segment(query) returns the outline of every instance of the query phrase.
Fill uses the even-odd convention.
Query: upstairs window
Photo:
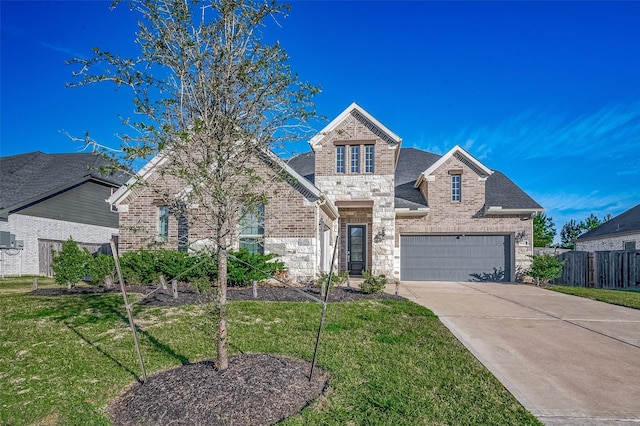
[[[460,202],[461,200],[461,175],[457,174],[453,174],[455,175],[451,175],[451,200],[455,202]]]
[[[374,145],[366,145],[365,148],[365,173],[373,173],[374,171]]]
[[[264,205],[261,205],[253,210],[245,212],[242,216],[240,222],[240,236],[239,247],[247,249],[251,254],[264,254]]]
[[[168,239],[169,217],[169,211],[168,206],[158,206],[158,241],[162,242],[166,242]]]
[[[345,146],[337,146],[336,149],[336,173],[345,173]]]
[[[360,173],[360,146],[351,146],[351,155],[350,162],[351,168],[350,166],[351,173]]]

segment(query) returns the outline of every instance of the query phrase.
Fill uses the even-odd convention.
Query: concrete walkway
[[[404,282],[400,286],[400,294],[432,310],[452,332],[501,382],[523,405],[543,423],[549,425],[640,425],[640,310],[629,309],[525,285],[485,283]],[[386,291],[393,292],[396,288],[389,286]]]

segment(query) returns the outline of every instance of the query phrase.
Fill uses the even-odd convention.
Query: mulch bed
[[[114,425],[271,425],[299,412],[327,389],[329,377],[327,373],[318,368],[314,369],[313,379],[309,381],[310,363],[293,358],[264,354],[246,354],[229,357],[229,369],[218,372],[210,361],[190,364],[154,375],[143,384],[136,384],[110,405],[109,414]]]
[[[266,286],[260,286],[257,292],[257,298],[253,297],[252,288],[228,288],[228,300],[292,301],[297,302],[311,302],[314,301],[305,295],[309,295],[321,300],[319,289],[304,287],[293,289],[288,287]],[[153,288],[149,286],[128,286],[124,289],[129,293],[151,294],[138,303],[142,305],[155,306],[172,306],[191,305],[213,300],[211,294],[201,294],[184,285],[180,285],[177,298],[173,297],[171,289],[160,289],[152,293]],[[48,288],[35,290],[26,294],[33,296],[90,295],[95,294],[115,293],[120,292],[120,288],[115,286],[110,288],[98,287]],[[365,294],[360,289],[343,287],[338,287],[331,290],[328,300],[330,302],[346,302],[364,299],[403,299],[405,298],[385,293],[379,294]]]

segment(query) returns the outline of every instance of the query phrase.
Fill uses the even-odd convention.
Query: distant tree
[[[255,211],[268,200],[270,182],[282,177],[282,170],[274,171],[273,176],[264,177],[255,169],[256,159],[277,146],[306,137],[312,129],[308,121],[317,115],[311,99],[320,89],[302,82],[289,68],[287,55],[278,42],[272,45],[263,43],[261,30],[268,21],[288,13],[289,7],[271,0],[132,0],[127,3],[140,16],[136,42],[140,48],[140,55],[133,59],[97,49],[91,59],[77,58],[73,61],[80,69],[74,74],[82,80],[72,86],[108,81],[132,90],[136,113],[143,117],[141,122],[127,122],[136,132],[123,137],[123,150],[129,162],[156,156],[162,159],[161,179],[154,183],[139,181],[139,185],[149,185],[176,216],[186,217],[188,221],[208,230],[218,259],[217,302],[214,311],[217,324],[217,366],[221,371],[228,367],[227,342],[227,251],[237,239],[237,221],[245,211]],[[165,185],[157,185],[165,178],[169,181],[183,181],[185,190],[177,194]]]
[[[581,228],[583,232],[587,232],[601,225],[602,221],[596,216],[592,213],[591,212],[590,216],[580,223]]]
[[[562,248],[570,249],[574,249],[576,240],[583,232],[583,228],[581,224],[572,219],[569,221],[562,227],[560,235],[561,239],[561,244]]]
[[[534,247],[549,247],[552,243],[556,233],[555,225],[551,217],[547,216],[544,212],[535,216],[533,220],[533,227]]]
[[[611,214],[607,214],[604,216],[603,217],[601,222],[603,223],[608,221],[612,219],[613,218]]]

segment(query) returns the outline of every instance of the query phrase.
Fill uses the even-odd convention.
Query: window
[[[246,211],[242,216],[240,223],[240,238],[239,247],[247,249],[251,254],[264,254],[264,205],[261,205],[251,211]]]
[[[337,146],[336,149],[336,173],[345,173],[345,146]]]
[[[365,148],[365,173],[373,173],[374,171],[374,145],[366,145]]]
[[[624,250],[636,250],[636,241],[624,241],[623,244]]]
[[[360,146],[351,146],[351,155],[350,162],[351,168],[350,166],[351,173],[360,173]]]
[[[451,175],[451,200],[457,202],[461,201],[461,175]]]
[[[165,243],[168,239],[169,217],[169,211],[168,206],[159,206],[158,211],[159,215],[158,226],[158,240]]]

